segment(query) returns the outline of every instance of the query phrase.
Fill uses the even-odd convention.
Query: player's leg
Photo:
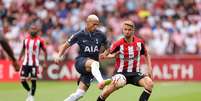
[[[93,75],[97,80],[99,82],[103,81],[103,78],[99,69],[100,67],[100,66],[99,62],[92,59],[90,59],[88,58],[85,63],[85,68],[87,72],[91,72]]]
[[[31,79],[32,86],[31,87],[31,95],[34,96],[35,95],[36,87],[36,79]]]
[[[88,89],[90,85],[90,83],[93,78],[92,74],[91,73],[86,71],[85,67],[85,63],[87,58],[86,58],[80,57],[82,58],[77,58],[75,63],[75,67],[77,71],[81,74],[80,79],[78,81],[78,86],[77,90],[64,100],[65,101],[76,101],[84,96],[85,93]]]
[[[151,78],[147,76],[143,77],[143,78],[139,80],[139,85],[145,88],[144,89],[144,90],[140,97],[139,101],[148,101],[149,98],[152,92],[153,86],[154,84]]]
[[[130,78],[127,80],[128,84],[132,84],[136,86],[144,87],[144,90],[140,97],[139,101],[148,101],[149,97],[151,94],[153,86],[153,81],[147,76],[146,76],[139,72],[132,73],[135,75],[133,75],[127,78]]]
[[[85,93],[88,89],[90,85],[90,82],[93,77],[90,75],[81,75],[79,80],[78,81],[78,86],[77,90],[73,93],[67,98],[63,101],[76,101],[80,99],[84,96]]]
[[[26,79],[28,76],[29,72],[29,68],[26,66],[22,66],[22,68],[20,74],[21,83],[24,89],[28,92],[30,91],[30,88],[28,84]]]
[[[111,83],[103,89],[103,90],[101,94],[98,98],[97,101],[105,101],[109,96],[111,94],[115,91],[119,89],[119,88],[115,86],[115,82],[113,80],[112,83]]]
[[[88,86],[87,86],[82,82],[80,82],[78,87],[76,91],[69,96],[69,97],[64,100],[65,101],[76,101],[82,98],[87,90],[88,90]]]
[[[26,101],[28,101],[28,100],[31,95],[30,88],[27,82],[27,78],[29,73],[29,67],[27,66],[22,66],[22,68],[20,74],[21,83],[24,89],[27,91],[28,95],[26,99]]]
[[[31,88],[31,92],[30,101],[34,101],[34,96],[36,91],[36,87],[37,73],[37,67],[36,66],[32,66],[31,69],[31,85],[32,83]]]
[[[99,62],[92,59],[87,58],[86,62],[85,63],[85,69],[87,72],[91,72],[92,74],[96,79],[99,83],[98,86],[100,89],[104,88],[104,86],[109,84],[111,81],[112,80],[107,79],[109,80],[103,80],[103,77],[102,76],[99,67],[100,69],[100,65]]]

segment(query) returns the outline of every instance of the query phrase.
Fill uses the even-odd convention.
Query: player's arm
[[[11,59],[12,63],[15,68],[15,71],[19,71],[19,66],[15,57],[14,58],[14,54],[6,39],[4,38],[2,34],[0,34],[0,44],[1,44],[3,48]]]
[[[102,53],[106,55],[101,59],[111,59],[116,57],[119,53],[119,51],[113,52],[111,54],[111,52],[107,50],[106,53]]]
[[[116,43],[115,41],[114,45],[113,43],[109,51],[110,55],[109,53],[108,58],[114,58],[119,54],[120,46],[117,41]]]
[[[62,57],[64,53],[70,46],[71,45],[67,42],[66,42],[62,45],[61,45],[58,53],[58,57]]]
[[[103,54],[106,56],[109,54],[109,43],[105,35],[103,35],[103,41],[101,46],[103,46],[104,50]]]
[[[106,59],[111,59],[116,57],[117,53],[112,53],[114,54],[108,54],[106,57]]]
[[[23,46],[19,56],[18,61],[21,61],[25,53],[25,41],[23,41]]]
[[[116,42],[114,43],[113,43],[111,47],[106,49],[103,54],[100,55],[100,58],[103,59],[111,59],[116,57],[117,54],[118,56],[120,47],[117,42]]]
[[[142,45],[142,53],[144,54],[145,58],[145,63],[147,64],[148,68],[147,72],[148,70],[148,76],[152,78],[152,72],[151,59],[149,54],[147,50],[147,48],[143,43]]]
[[[3,48],[11,59],[12,61],[16,61],[16,57],[15,59],[14,54],[6,39],[1,35],[0,38],[1,36],[0,40],[0,44],[1,44]]]
[[[44,60],[43,67],[46,68],[47,68],[47,51],[45,46],[44,41],[41,41],[41,42],[40,46],[44,54]]]
[[[70,37],[65,43],[60,46],[59,51],[55,59],[55,62],[58,63],[63,59],[63,55],[66,50],[72,45],[76,43],[78,40],[79,32],[75,34]]]
[[[109,59],[108,54],[109,56],[109,50],[107,49],[105,50],[104,51],[104,52],[99,55],[100,60],[105,59]],[[110,58],[114,57],[110,55]]]
[[[115,52],[111,53],[110,51],[110,47],[108,46],[110,46],[108,41],[105,35],[103,33],[103,40],[102,45],[104,48],[104,52],[101,54],[100,54],[99,58],[102,59],[110,59],[115,57],[116,56]],[[112,44],[112,46],[113,46],[113,45]]]

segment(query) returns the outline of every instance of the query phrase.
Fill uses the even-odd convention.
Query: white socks
[[[81,89],[77,89],[77,91],[69,96],[69,97],[64,100],[65,101],[76,101],[82,97],[83,97],[83,96],[85,93],[85,91]]]
[[[99,68],[100,67],[99,62],[94,61],[91,65],[91,71],[92,75],[96,78],[99,83],[102,81],[103,81],[103,79],[100,71]]]

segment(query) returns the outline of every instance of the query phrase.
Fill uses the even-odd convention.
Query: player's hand
[[[99,60],[102,60],[106,58],[106,55],[103,53],[99,55]]]
[[[56,64],[57,63],[58,64],[59,63],[63,60],[63,56],[61,56],[57,55],[54,60]]]
[[[16,72],[18,72],[20,69],[20,65],[16,62],[18,61],[13,61],[13,63],[12,63]]]
[[[116,78],[114,79],[113,79],[111,84],[115,84],[114,85],[118,82],[118,79]]]
[[[111,84],[115,85],[118,81],[119,78],[113,76],[112,79],[112,83]]]

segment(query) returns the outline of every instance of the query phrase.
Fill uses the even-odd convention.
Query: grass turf
[[[155,83],[154,89],[149,101],[201,101],[201,82],[157,82],[159,83]],[[70,94],[75,91],[77,86],[75,82],[71,82],[51,81],[41,81],[37,83],[37,89],[36,94],[35,101],[62,101]],[[20,83],[13,82],[11,83],[0,83],[0,101],[25,101],[27,94],[23,88],[22,87]],[[113,93],[107,100],[108,101],[138,101],[138,99],[143,89],[143,88],[138,87],[130,85],[127,85],[127,86]],[[96,99],[100,93],[101,91],[97,89],[96,84],[97,83],[93,83],[86,94],[80,101],[96,101]]]

